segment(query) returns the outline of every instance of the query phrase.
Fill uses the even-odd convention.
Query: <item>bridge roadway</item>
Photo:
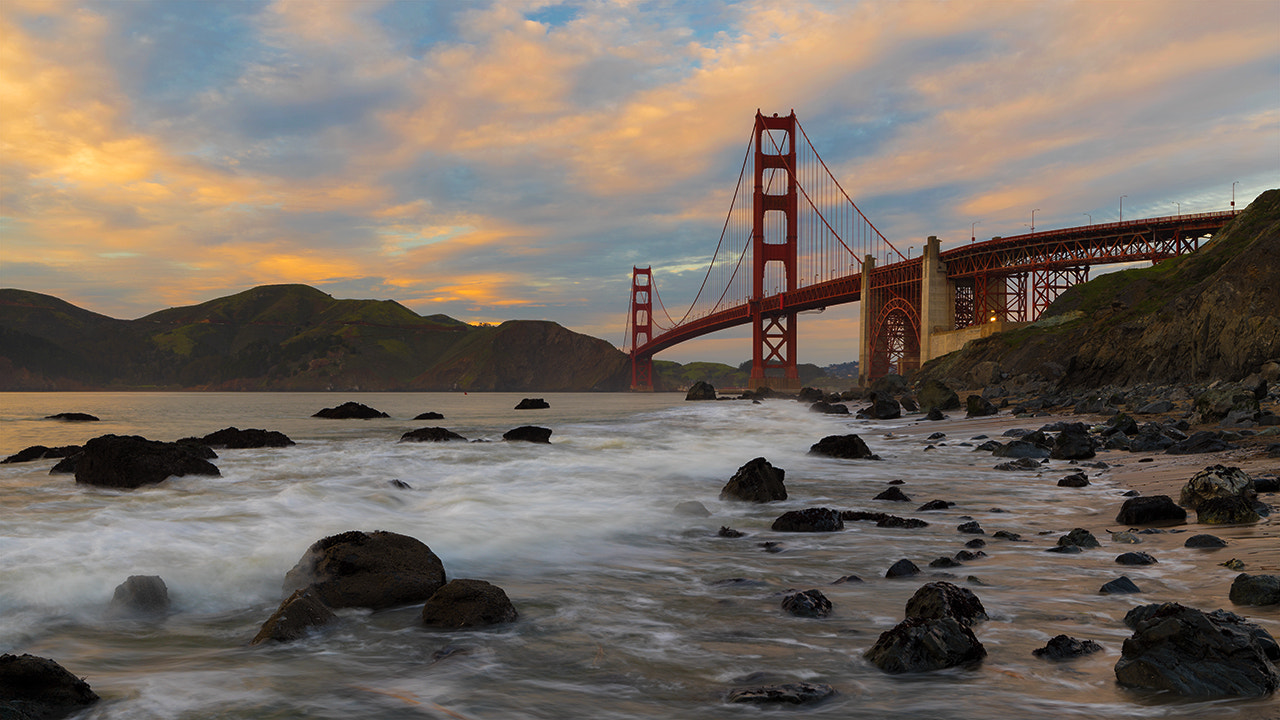
[[[1060,270],[1094,265],[1161,260],[1197,249],[1200,238],[1222,228],[1236,213],[1228,211],[1169,216],[1083,226],[1024,234],[967,244],[941,253],[939,259],[945,264],[947,281],[983,275],[1004,276],[1038,270]],[[665,331],[632,350],[635,358],[648,358],[665,349],[700,336],[750,323],[754,304],[758,302],[764,316],[778,316],[862,300],[863,272],[858,272],[837,279],[804,286],[699,317]],[[873,286],[882,278],[885,283],[895,282],[892,278],[912,278],[920,284],[922,255],[872,269]]]

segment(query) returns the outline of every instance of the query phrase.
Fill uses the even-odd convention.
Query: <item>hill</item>
[[[119,320],[87,311],[53,297],[21,290],[0,289],[0,390],[161,389],[249,390],[625,390],[629,379],[626,355],[604,342],[544,321],[510,321],[495,328],[472,326],[444,315],[421,316],[394,301],[340,300],[306,285],[269,285],[191,306],[167,309],[135,320]]]
[[[1145,268],[1107,274],[1066,290],[1033,325],[968,343],[963,349],[927,363],[912,379],[919,381],[930,379],[971,387],[1005,375],[1010,386],[1034,384],[1053,385],[1060,389],[1146,384],[1171,385],[1240,380],[1268,361],[1280,358],[1280,189],[1263,193],[1198,251]]]

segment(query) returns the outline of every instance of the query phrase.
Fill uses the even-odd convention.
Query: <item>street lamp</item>
[[[1035,212],[1039,211],[1038,207],[1032,211],[1031,216],[1031,221],[1030,230],[1033,235],[1035,231],[1034,218]]]
[[[971,223],[971,243],[976,242],[976,236],[974,228],[976,227],[976,224],[980,224],[981,221],[975,221]]]
[[[1119,202],[1119,210],[1120,216],[1119,221],[1122,222],[1123,220],[1123,199],[1128,195],[1121,195]]]
[[[1177,210],[1179,218],[1181,214],[1180,207],[1180,202],[1176,201],[1170,201],[1177,206]]]
[[[1088,217],[1089,221],[1089,223],[1090,227],[1092,223],[1092,219],[1091,214],[1086,212],[1087,213],[1081,213],[1084,214]]]
[[[1235,187],[1240,181],[1235,181],[1232,185],[1232,192],[1231,209],[1234,214],[1235,208]]]

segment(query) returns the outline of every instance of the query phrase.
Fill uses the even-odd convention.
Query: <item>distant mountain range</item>
[[[183,389],[220,390],[621,391],[629,385],[629,358],[606,341],[574,332],[548,321],[510,321],[494,326],[473,326],[441,314],[423,317],[394,301],[340,300],[307,285],[274,285],[260,287],[197,305],[160,311],[135,320],[119,320],[83,309],[52,296],[15,289],[0,289],[0,390]]]

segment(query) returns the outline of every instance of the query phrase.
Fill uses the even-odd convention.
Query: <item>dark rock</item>
[[[322,409],[311,417],[331,419],[362,419],[389,418],[387,414],[360,403],[354,402],[347,402],[335,407]]]
[[[433,442],[460,441],[466,441],[466,438],[457,433],[442,427],[428,427],[414,430],[403,434],[400,441]]]
[[[1056,436],[1050,457],[1054,459],[1087,459],[1095,456],[1094,442],[1086,430],[1080,429],[1063,430]]]
[[[83,448],[68,455],[53,466],[50,470],[50,474],[73,474],[80,460],[83,456]]]
[[[52,660],[27,654],[20,655],[0,654],[0,718],[7,720],[50,720],[67,716],[93,704],[100,700],[88,684]]]
[[[544,444],[549,444],[549,439],[553,431],[551,429],[534,426],[522,426],[508,431],[503,434],[503,439],[510,442],[517,441]]]
[[[1126,435],[1133,435],[1139,433],[1139,427],[1136,421],[1130,415],[1123,413],[1118,413],[1105,423],[1105,427],[1103,431],[1103,435],[1111,435],[1119,433]]]
[[[1260,493],[1271,493],[1280,492],[1280,478],[1274,477],[1259,477],[1254,479],[1255,486],[1255,490]]]
[[[1220,421],[1227,417],[1232,411],[1243,411],[1249,413],[1257,413],[1259,409],[1258,400],[1252,391],[1244,391],[1230,387],[1221,387],[1207,390],[1196,398],[1194,406],[1201,423],[1212,423]]]
[[[836,414],[849,415],[849,410],[846,405],[837,403],[831,403],[824,401],[819,401],[814,403],[809,407],[810,411],[825,414]]]
[[[734,689],[726,695],[726,703],[779,704],[812,704],[823,700],[837,693],[830,685],[799,682]]]
[[[961,563],[952,557],[942,556],[929,562],[929,567],[938,568],[951,568],[961,566]]]
[[[879,500],[884,500],[900,502],[908,502],[912,499],[897,487],[893,486],[876,495],[874,499]]]
[[[780,553],[784,551],[785,547],[782,543],[773,541],[766,541],[759,543],[759,546],[764,549],[768,553]]]
[[[170,601],[165,583],[159,576],[145,576],[135,575],[127,578],[125,582],[116,587],[107,613],[114,616],[129,615],[154,615],[166,613],[170,606]]]
[[[939,440],[947,438],[946,433],[942,432],[935,432],[931,434],[925,439],[932,441],[933,440]]]
[[[895,419],[901,417],[901,407],[898,401],[890,397],[877,397],[870,406],[861,410],[859,414],[865,417],[877,419]]]
[[[1041,463],[1031,458],[1025,457],[996,465],[993,469],[1004,471],[1023,471],[1039,469]]]
[[[1175,406],[1170,400],[1157,400],[1142,406],[1134,412],[1141,414],[1161,414],[1173,411]]]
[[[1029,458],[1042,459],[1050,456],[1050,450],[1025,440],[1014,440],[995,449],[993,453],[994,457],[1017,458]]]
[[[1072,544],[1068,544],[1066,545],[1059,545],[1046,549],[1046,552],[1049,552],[1061,554],[1078,554],[1082,552],[1082,548],[1080,546]]]
[[[1052,660],[1066,660],[1098,652],[1104,648],[1093,640],[1081,640],[1062,634],[1050,639],[1046,646],[1033,651],[1034,656]]]
[[[103,435],[88,441],[75,464],[76,483],[115,488],[136,488],[142,485],[159,483],[172,476],[184,476],[190,474],[220,476],[218,468],[204,458],[209,448],[188,443],[168,443],[148,440],[138,436]]]
[[[724,486],[719,496],[720,500],[736,500],[760,503],[787,500],[787,492],[784,484],[785,470],[772,466],[764,457],[756,457],[740,467]]]
[[[1208,500],[1217,498],[1240,497],[1250,504],[1257,500],[1257,493],[1253,479],[1245,472],[1236,467],[1228,467],[1221,465],[1212,465],[1195,474],[1180,490],[1179,504],[1197,510]]]
[[[1087,475],[1083,471],[1066,476],[1058,481],[1057,486],[1062,487],[1070,487],[1074,488],[1085,487],[1090,484]]]
[[[848,576],[843,576],[832,582],[832,584],[859,583],[864,583],[863,579],[856,575],[846,575]]]
[[[302,638],[309,629],[326,625],[336,620],[337,616],[317,597],[312,589],[304,588],[296,591],[282,602],[276,611],[264,622],[259,631],[250,644],[255,645],[266,641],[287,642]]]
[[[797,395],[797,400],[801,402],[810,402],[821,401],[826,398],[826,394],[820,389],[807,386],[800,389]]]
[[[399,489],[411,490],[412,486],[405,482],[398,479],[393,479],[388,483],[393,487]]]
[[[710,517],[711,513],[700,501],[686,501],[677,504],[674,508],[674,512],[679,515],[695,517]]]
[[[962,533],[971,534],[985,534],[985,532],[977,521],[969,521],[957,526],[957,531]]]
[[[920,573],[920,569],[913,562],[908,559],[903,559],[894,563],[886,572],[885,577],[887,578],[908,577],[916,575]]]
[[[985,649],[969,628],[951,617],[932,618],[910,617],[881,635],[873,646],[864,653],[864,657],[883,671],[894,674],[932,671],[952,667],[979,663],[986,655]]]
[[[717,533],[719,537],[732,538],[739,538],[744,536],[744,533],[730,527],[722,526]]]
[[[826,436],[809,448],[808,455],[821,455],[845,459],[879,459],[869,449],[863,440],[856,434]]]
[[[1202,524],[1242,524],[1258,522],[1261,518],[1253,504],[1240,497],[1218,497],[1201,502],[1197,510],[1197,521]]]
[[[972,591],[944,581],[926,583],[919,588],[906,604],[904,617],[909,618],[915,617],[931,619],[950,617],[967,626],[971,626],[976,622],[989,619],[982,604]]]
[[[973,452],[997,452],[1004,448],[1004,445],[998,441],[992,440],[988,440],[974,448]],[[1045,451],[1046,455],[1047,457],[1047,451]]]
[[[1208,431],[1198,431],[1186,439],[1171,445],[1165,450],[1166,454],[1181,455],[1223,452],[1234,447],[1224,439],[1220,433]]]
[[[19,463],[42,459],[65,458],[81,452],[83,447],[74,445],[68,446],[48,447],[41,445],[35,445],[25,449],[0,461],[0,464]]]
[[[1215,536],[1208,534],[1199,534],[1188,538],[1185,542],[1183,546],[1190,548],[1215,549],[1227,546],[1227,542]]]
[[[934,421],[940,421],[946,419],[946,416],[942,412],[942,411],[935,407],[928,410],[927,416],[927,420]]]
[[[1100,543],[1092,533],[1086,529],[1082,528],[1075,528],[1066,535],[1058,538],[1058,546],[1073,545],[1083,548],[1093,548],[1100,547]]]
[[[1124,642],[1121,657],[1115,667],[1116,678],[1123,685],[1196,697],[1263,696],[1274,692],[1280,685],[1280,674],[1273,663],[1280,658],[1280,652],[1273,638],[1261,628],[1230,612],[1219,610],[1207,613],[1171,602],[1156,606],[1147,606],[1134,616],[1134,634]]]
[[[781,602],[782,609],[791,614],[802,617],[819,618],[827,617],[832,609],[832,603],[818,590],[812,589],[805,591],[788,595]]]
[[[437,420],[444,419],[444,417],[440,412],[428,411],[418,415],[413,418],[415,420]]]
[[[986,553],[980,550],[974,551],[966,550],[962,550],[957,552],[954,559],[959,562],[967,562],[979,559],[983,557],[987,557]]]
[[[931,410],[936,409],[941,411],[957,409],[961,407],[961,402],[957,393],[938,380],[928,379],[922,385],[916,396],[920,409]]]
[[[715,400],[717,396],[714,386],[704,381],[697,381],[688,390],[686,396],[686,401],[694,401]]]
[[[993,535],[994,538],[1004,539],[1010,541],[1021,541],[1022,539],[1020,534],[1009,531],[1001,530],[995,532]]]
[[[916,400],[911,395],[903,395],[900,399],[900,403],[903,409],[908,412],[915,412],[919,411],[919,406]]]
[[[955,505],[954,502],[947,501],[938,499],[934,499],[925,503],[918,508],[917,511],[924,511],[945,510]]]
[[[428,627],[447,629],[452,629],[489,626],[517,621],[518,614],[504,590],[485,581],[472,579],[455,579],[444,585],[427,600],[422,612],[423,624]]]
[[[64,412],[48,416],[44,419],[49,419],[60,420],[66,422],[92,422],[101,420],[97,417],[88,413],[74,412]]]
[[[966,399],[966,417],[978,417],[994,415],[998,414],[999,410],[996,406],[989,401],[978,395],[969,395]]]
[[[279,431],[268,431],[264,429],[249,429],[241,430],[235,427],[229,427],[206,435],[197,441],[211,447],[224,447],[230,449],[241,449],[271,447],[286,447],[295,445],[295,442]]]
[[[513,408],[517,410],[540,409],[550,409],[549,403],[542,398],[524,398]],[[714,399],[714,390],[712,399]]]
[[[322,539],[313,544],[285,577],[283,592],[291,595],[295,590],[312,587],[317,598],[331,608],[358,607],[382,609],[426,600],[446,583],[444,566],[429,547],[412,537],[384,531],[365,532],[349,531]]]
[[[1155,564],[1158,562],[1154,557],[1147,553],[1143,552],[1126,552],[1116,557],[1115,562],[1124,565],[1130,565],[1134,566]]]
[[[1143,592],[1126,576],[1122,576],[1106,583],[1099,590],[1099,594],[1130,594]]]
[[[1116,521],[1128,526],[1160,524],[1180,524],[1186,522],[1186,510],[1175,504],[1168,495],[1153,495],[1133,497],[1123,503],[1116,517]]]
[[[876,522],[877,527],[886,528],[898,528],[913,529],[927,527],[928,523],[922,520],[911,518],[903,518],[891,515],[887,515]]]
[[[981,538],[974,538],[965,543],[965,547],[970,548],[981,548],[986,546],[986,541]]]
[[[810,508],[803,510],[786,512],[773,522],[771,529],[780,532],[829,532],[842,530],[844,525],[840,512],[829,508]]]
[[[1280,604],[1280,575],[1250,575],[1246,573],[1242,573],[1234,579],[1229,592],[1229,597],[1232,602],[1237,604],[1259,606]]]

